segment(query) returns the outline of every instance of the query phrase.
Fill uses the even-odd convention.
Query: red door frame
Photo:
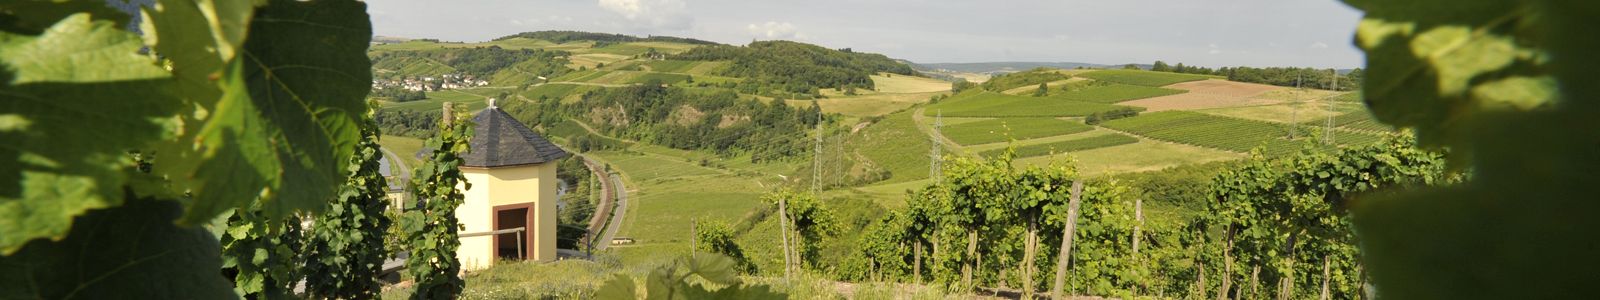
[[[535,230],[534,209],[535,203],[526,203],[492,206],[492,224],[491,231],[502,230],[498,229],[500,212],[508,210],[522,209],[525,208],[524,220],[523,255],[522,259],[527,259],[533,251],[533,234]],[[495,257],[499,257],[500,242],[499,235],[493,235],[493,246]]]

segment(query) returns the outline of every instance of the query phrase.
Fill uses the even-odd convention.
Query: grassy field
[[[979,92],[975,93],[964,93],[931,106],[925,112],[930,116],[942,112],[944,116],[959,117],[1071,117],[1084,116],[1094,113],[1115,110],[1124,107],[1115,105],[1067,100],[1054,97],[1036,97],[1018,96],[989,92]]]
[[[693,68],[700,62],[694,61],[666,60],[662,60],[658,61],[654,61],[646,62],[645,65],[648,66],[650,71],[658,72],[681,73]]]
[[[973,145],[1003,142],[1013,139],[1022,140],[1077,133],[1092,130],[1092,126],[1085,125],[1079,122],[1050,118],[1002,118],[975,122],[944,126],[941,131],[944,136],[958,143],[965,145]]]
[[[424,140],[409,137],[386,135],[380,137],[379,144],[384,148],[394,153],[400,161],[413,168],[419,166],[422,162],[414,155],[420,150],[424,143]],[[401,171],[409,172],[409,170],[396,170]]]
[[[1090,87],[1082,89],[1051,94],[1051,98],[1087,102],[1111,104],[1127,101],[1148,98],[1185,93],[1186,91],[1182,90],[1122,84],[1114,84]]]
[[[1152,87],[1159,87],[1177,83],[1209,79],[1214,77],[1199,75],[1133,70],[1100,70],[1080,74],[1079,76],[1090,78],[1097,80],[1119,83]]]
[[[1045,143],[1018,147],[1014,149],[1015,157],[1030,157],[1082,151],[1128,144],[1139,142],[1139,139],[1125,135],[1113,133],[1057,142]],[[982,152],[980,156],[989,157],[1000,156],[1006,149],[1002,148]]]
[[[876,92],[887,93],[923,93],[949,91],[952,86],[950,82],[930,78],[882,73],[870,77],[873,81]]]
[[[643,73],[631,79],[628,83],[649,83],[653,81],[665,84],[675,84],[685,82],[691,79],[689,75],[667,73],[650,72],[646,73]]]
[[[891,172],[892,176],[886,183],[903,182],[927,178],[929,165],[929,157],[925,155],[932,145],[928,135],[919,130],[912,115],[913,109],[887,115],[879,122],[867,127],[853,137],[849,142],[859,155],[869,160],[872,164]]]
[[[1335,104],[1331,112],[1326,102],[1323,103],[1301,103],[1293,104],[1289,103],[1235,107],[1193,110],[1193,111],[1222,116],[1280,123],[1299,123],[1321,125],[1326,122],[1326,118],[1330,116],[1336,116],[1352,112],[1364,112],[1363,106]]]

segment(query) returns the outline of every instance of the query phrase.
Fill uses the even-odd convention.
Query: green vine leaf
[[[173,223],[183,211],[176,201],[145,199],[130,199],[126,204],[113,208],[93,211],[76,218],[71,235],[59,241],[34,240],[15,253],[0,257],[0,298],[8,299],[237,299],[230,283],[217,273],[221,263],[219,246],[216,238],[202,228],[177,226]]]
[[[172,93],[170,76],[149,58],[138,53],[141,43],[136,36],[120,30],[111,21],[93,21],[88,14],[77,14],[62,20],[36,37],[0,32],[0,138],[0,192],[0,254],[15,252],[27,240],[45,237],[59,240],[69,231],[73,218],[90,209],[116,206],[122,202],[121,186],[128,180],[125,170],[134,165],[129,150],[142,148],[173,135],[174,122],[169,118],[178,110],[178,98]]]
[[[211,116],[195,135],[194,144],[177,146],[178,154],[156,164],[159,172],[170,175],[179,186],[188,188],[195,198],[183,222],[190,225],[203,222],[224,211],[260,198],[262,211],[274,218],[299,210],[317,212],[345,179],[345,166],[359,137],[358,127],[370,81],[370,61],[364,54],[372,30],[363,3],[352,1],[297,1],[279,0],[257,10],[242,51],[219,81],[224,92]]]

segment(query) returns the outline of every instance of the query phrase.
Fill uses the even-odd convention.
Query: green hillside
[[[1133,85],[1153,87],[1159,87],[1177,83],[1210,79],[1215,78],[1210,76],[1201,75],[1146,71],[1136,70],[1104,70],[1082,73],[1079,76],[1105,81]]]

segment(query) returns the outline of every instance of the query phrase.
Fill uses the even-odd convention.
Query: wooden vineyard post
[[[1075,181],[1072,186],[1069,196],[1069,201],[1066,222],[1063,232],[1062,243],[1059,251],[1055,277],[1052,287],[1051,295],[1057,299],[1065,299],[1063,288],[1067,263],[1069,259],[1074,236],[1075,236],[1075,226],[1083,187],[1081,182]]]
[[[1330,267],[1328,257],[1328,255],[1324,255],[1323,261],[1324,271],[1322,276],[1324,280],[1323,279],[1322,285],[1321,292],[1319,300],[1329,300]]]
[[[784,278],[786,283],[790,281],[792,261],[790,247],[789,233],[787,229],[788,221],[786,207],[786,200],[787,196],[779,197],[779,203],[780,230],[782,237],[782,242],[784,254]]]

